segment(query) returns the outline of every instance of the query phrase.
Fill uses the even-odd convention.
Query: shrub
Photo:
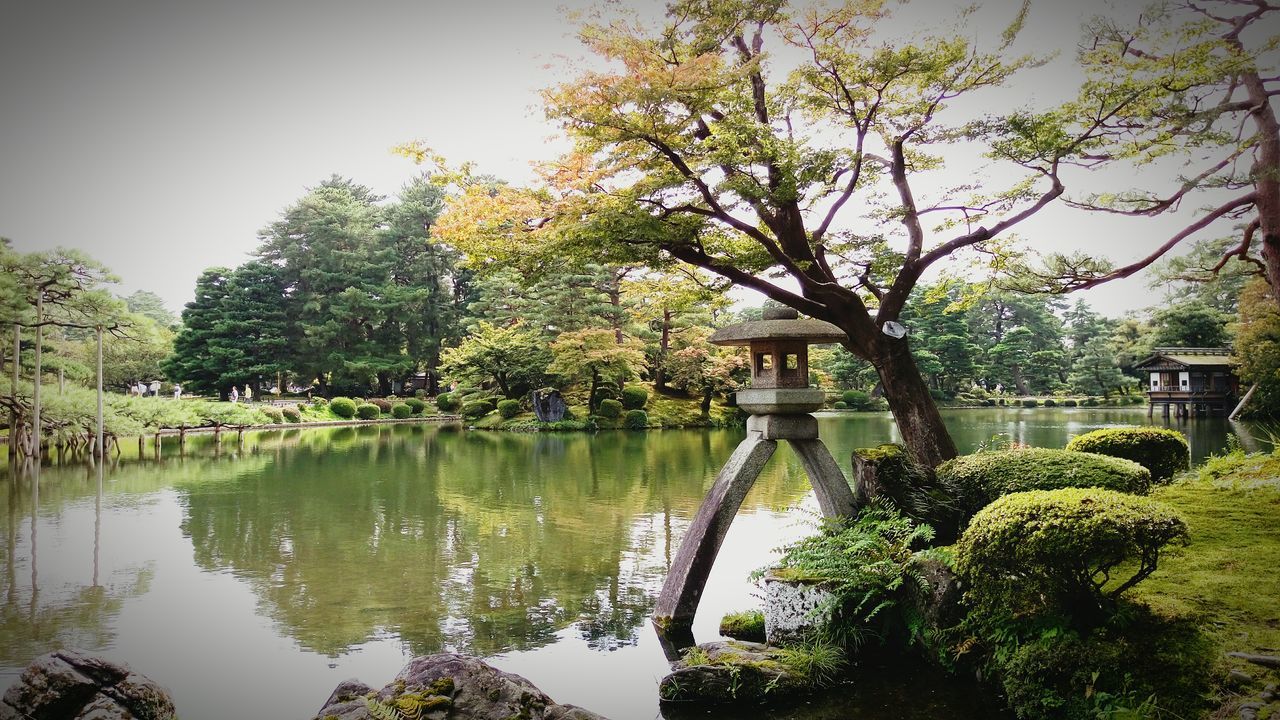
[[[302,420],[300,408],[296,406],[284,406],[281,410],[282,416],[288,423],[300,423]]]
[[[1039,404],[1037,400],[1032,398],[1027,398],[1020,401],[1021,407],[1028,408],[1036,408]]]
[[[625,428],[632,430],[642,430],[646,428],[648,424],[648,419],[647,414],[644,410],[634,409],[626,412],[623,422]]]
[[[465,417],[471,419],[475,419],[486,415],[494,410],[495,406],[490,400],[478,400],[465,403],[461,409],[461,414]]]
[[[930,396],[935,400],[945,400],[949,399],[946,393],[941,390],[932,387],[929,391]]]
[[[1192,620],[1161,617],[1144,607],[1127,607],[1125,612],[1109,620],[1103,627],[1084,635],[1066,629],[1055,632],[1037,631],[1024,641],[997,655],[996,672],[1010,707],[1024,720],[1094,720],[1098,718],[1202,717],[1215,655],[1212,644]]]
[[[763,612],[759,610],[750,610],[748,611],[729,613],[723,616],[719,626],[719,634],[736,639],[751,642],[765,642],[765,618]]]
[[[442,412],[448,413],[457,409],[459,405],[453,394],[449,393],[440,393],[435,400],[437,408]]]
[[[367,404],[371,404],[378,408],[380,413],[386,414],[391,412],[392,402],[384,399],[372,399],[367,400]]]
[[[316,407],[323,407],[329,404],[329,401],[325,398],[321,396],[315,396],[310,399],[310,404]]]
[[[420,388],[415,390],[413,396],[415,399],[424,400],[428,397],[428,391],[424,388]]]
[[[354,400],[344,397],[334,397],[329,404],[330,410],[336,415],[341,418],[350,419],[356,416],[357,406]]]
[[[835,401],[832,405],[833,409],[841,410],[848,409],[849,405],[843,401]]]
[[[497,403],[497,409],[501,417],[505,419],[509,419],[518,415],[521,409],[519,400],[505,399]]]
[[[613,419],[621,416],[623,408],[622,403],[617,400],[611,399],[605,399],[600,401],[599,405],[597,409],[597,413],[600,417]]]
[[[943,485],[954,490],[963,517],[970,517],[989,503],[1009,493],[1031,490],[1048,490],[1073,487],[1098,487],[1121,492],[1142,494],[1148,491],[1151,483],[1150,472],[1135,462],[1088,453],[1042,448],[1024,448],[980,453],[958,457],[939,466],[936,473]]]
[[[848,407],[857,410],[866,409],[870,404],[870,397],[868,393],[857,390],[848,390],[842,394],[841,399]]]
[[[1063,407],[1077,407],[1078,404],[1076,400],[1072,399],[1067,399],[1062,402]]]
[[[1044,407],[1057,407],[1057,401],[1051,398],[1046,398],[1043,403]]]
[[[785,549],[772,574],[784,580],[824,582],[835,597],[835,603],[818,607],[817,625],[831,638],[839,642],[858,642],[871,636],[883,641],[913,637],[924,631],[916,590],[922,586],[920,563],[926,559],[939,557],[937,550],[916,550],[933,539],[930,526],[917,524],[889,507],[871,503],[851,522],[827,525],[818,535],[806,537]]]
[[[425,409],[426,404],[421,398],[416,397],[406,399],[404,404],[411,408],[411,414],[416,415],[421,415]]]
[[[1113,608],[1116,598],[1155,571],[1161,551],[1170,544],[1185,545],[1190,539],[1185,521],[1167,505],[1149,499],[1099,488],[1067,488],[1013,493],[996,500],[973,517],[956,546],[957,572],[970,588],[966,596],[974,607],[1012,613],[1056,613],[1072,618],[1077,623],[1091,628]]]
[[[284,419],[281,409],[269,405],[265,405],[259,408],[260,412],[268,418],[272,424],[277,424],[283,423]]]
[[[404,419],[409,417],[413,413],[413,409],[408,403],[397,403],[391,406],[391,415],[397,419]]]
[[[1087,452],[1127,459],[1138,463],[1150,471],[1153,481],[1160,482],[1169,480],[1176,474],[1190,469],[1190,451],[1188,442],[1183,434],[1173,430],[1151,427],[1121,427],[1095,430],[1073,438],[1065,448],[1070,451]]]
[[[621,394],[621,401],[624,408],[628,410],[642,409],[646,406],[649,396],[648,391],[642,387],[632,386],[623,387]]]
[[[986,407],[994,407],[996,404],[996,400],[992,398],[987,398],[982,401],[982,405]]]
[[[1089,397],[1080,402],[1081,407],[1096,407],[1100,404],[1098,398]]]
[[[368,420],[375,419],[379,417],[381,413],[381,409],[376,405],[367,402],[359,404],[356,408],[356,415],[359,419]]]

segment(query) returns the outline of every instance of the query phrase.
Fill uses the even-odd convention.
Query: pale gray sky
[[[354,3],[329,0],[49,0],[20,3],[9,1],[0,28],[0,236],[10,236],[20,251],[62,246],[82,248],[108,265],[122,278],[121,293],[144,288],[159,293],[176,312],[191,297],[196,277],[207,266],[240,264],[257,245],[257,232],[310,186],[337,172],[392,196],[418,169],[388,151],[395,144],[420,137],[454,161],[474,160],[481,171],[525,182],[530,160],[550,158],[562,148],[538,107],[537,89],[559,80],[557,55],[580,53],[557,2],[498,0],[459,2],[388,0]],[[1140,256],[1166,238],[1168,225],[1063,211],[1048,213],[1020,233],[1038,247],[1095,251],[1122,261]],[[1073,79],[1068,62],[1082,19],[1103,5],[1037,0],[1020,45],[1023,50],[1063,49],[1064,61],[1028,74],[1007,97],[1049,100]],[[1084,296],[1101,311],[1111,316],[1158,300],[1142,279],[1113,283]],[[903,24],[949,17],[959,4],[937,0],[914,0]],[[1014,0],[990,0],[982,9],[994,19],[1006,16]]]

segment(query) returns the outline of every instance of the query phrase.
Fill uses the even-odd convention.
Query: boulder
[[[565,401],[559,390],[546,388],[531,392],[531,403],[536,419],[542,422],[558,422],[563,420],[566,414],[567,406]]]
[[[92,656],[78,650],[64,649],[38,657],[23,671],[17,683],[9,688],[0,702],[0,720],[170,720],[175,717],[174,705],[167,692],[151,680],[134,672],[127,666]]]
[[[377,691],[355,680],[339,683],[314,720],[377,720],[384,717],[411,717],[426,720],[507,720],[512,717],[527,720],[605,720],[602,716],[574,706],[557,704],[526,679],[518,675],[503,672],[477,659],[449,653],[418,657],[405,666],[392,682]]]
[[[805,675],[796,667],[786,661],[786,650],[758,643],[738,641],[722,641],[702,644],[685,652],[683,658],[675,663],[673,672],[665,677],[659,685],[659,698],[664,703],[695,703],[712,704],[756,702],[781,698],[801,692],[820,684],[821,679]]]

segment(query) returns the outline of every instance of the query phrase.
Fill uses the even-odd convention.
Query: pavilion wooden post
[[[37,292],[36,301],[36,314],[33,383],[31,441],[31,451],[30,455],[34,457],[37,465],[42,461],[41,396],[42,362],[43,314],[43,287]]]
[[[808,387],[807,343],[837,341],[844,337],[843,331],[829,323],[813,320],[800,320],[793,309],[767,309],[762,320],[721,328],[709,340],[722,345],[749,345],[751,352],[752,387],[737,394],[738,406],[750,413],[746,436],[723,467],[682,540],[655,605],[653,620],[660,632],[687,636],[715,559],[738,509],[780,440],[789,442],[799,457],[813,487],[824,517],[847,517],[856,512],[857,503],[847,479],[818,436],[818,424],[810,413],[823,405],[826,397],[821,390]]]
[[[9,420],[9,455],[11,460],[16,460],[18,453],[18,444],[20,436],[18,429],[19,416],[17,408],[18,388],[20,377],[20,360],[21,326],[18,322],[13,324],[13,347],[11,381],[11,399],[12,405]]]

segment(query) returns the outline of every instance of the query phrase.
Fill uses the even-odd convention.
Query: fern
[[[374,720],[404,720],[396,706],[378,700],[373,698],[363,697],[362,699],[370,717]]]

